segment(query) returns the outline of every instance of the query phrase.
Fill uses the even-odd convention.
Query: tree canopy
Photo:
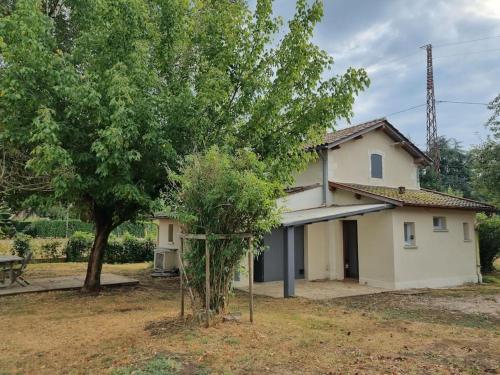
[[[169,170],[176,170],[184,156],[217,145],[234,149],[250,149],[267,167],[268,176],[282,182],[291,181],[292,172],[302,167],[311,155],[303,152],[303,146],[320,135],[340,118],[350,119],[355,95],[369,84],[364,70],[350,69],[344,74],[325,79],[334,62],[330,56],[312,43],[312,33],[323,14],[322,1],[297,0],[295,14],[284,29],[281,19],[272,15],[272,0],[258,0],[254,12],[245,1],[177,0],[67,0],[59,2],[19,0],[11,2],[0,21],[0,51],[1,57],[0,94],[1,141],[5,146],[28,156],[23,166],[34,176],[50,182],[50,189],[27,192],[30,197],[51,199],[72,204],[88,214],[95,223],[96,232],[85,285],[87,290],[98,290],[103,251],[111,230],[122,222],[148,212],[164,186],[169,184]]]

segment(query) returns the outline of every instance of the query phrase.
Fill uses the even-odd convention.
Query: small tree
[[[210,238],[210,234],[254,233],[257,238],[278,223],[279,213],[275,200],[282,192],[282,184],[272,181],[265,165],[249,150],[239,150],[233,155],[213,147],[204,154],[191,156],[187,158],[177,179],[180,185],[174,204],[175,210],[185,225],[188,233],[209,235],[210,261],[210,309],[219,313],[225,311],[233,277],[243,257],[248,250],[246,240],[237,239],[223,240]],[[205,302],[205,244],[200,241],[191,241],[185,254],[187,267],[186,272],[194,289],[201,300]]]
[[[484,273],[488,273],[494,271],[494,262],[500,255],[500,217],[496,215],[489,217],[484,214],[480,214],[477,216],[478,220],[478,227],[480,251],[481,271]]]

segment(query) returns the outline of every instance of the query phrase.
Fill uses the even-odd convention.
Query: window
[[[463,227],[464,241],[471,241],[470,232],[469,223],[465,222],[463,223]]]
[[[174,227],[172,223],[170,224],[168,224],[168,241],[169,243],[173,243],[174,241]]]
[[[415,223],[413,222],[405,222],[404,225],[404,237],[405,247],[414,247],[416,246],[415,227]]]
[[[433,227],[434,231],[445,231],[447,230],[446,223],[446,218],[444,217],[433,217]]]
[[[382,164],[382,155],[378,154],[372,154],[370,155],[371,167],[371,177],[374,178],[379,178],[381,179],[383,175]]]

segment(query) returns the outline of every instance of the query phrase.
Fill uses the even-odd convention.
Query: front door
[[[359,279],[358,258],[358,245],[357,224],[357,220],[344,220],[343,223],[343,234],[344,256],[344,278],[352,278]]]

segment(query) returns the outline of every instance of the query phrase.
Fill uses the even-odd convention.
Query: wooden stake
[[[250,318],[250,322],[253,323],[253,243],[252,238],[251,236],[248,240],[249,249],[248,254],[248,261],[249,283],[249,304]]]
[[[184,241],[182,237],[179,252],[178,254],[179,258],[179,265],[180,283],[180,287],[181,307],[181,317],[184,318],[185,309],[184,296],[184,284],[183,277],[184,279],[182,263],[183,249],[183,245]]]
[[[209,250],[208,239],[205,239],[205,249],[206,265],[205,269],[206,275],[206,302],[205,300],[206,306],[206,327],[208,328],[210,324],[210,257]]]

